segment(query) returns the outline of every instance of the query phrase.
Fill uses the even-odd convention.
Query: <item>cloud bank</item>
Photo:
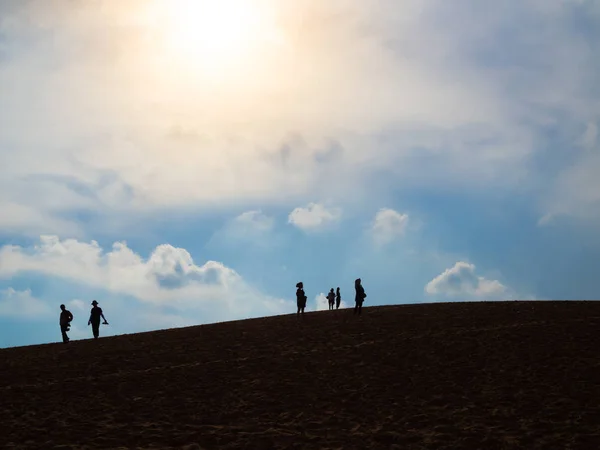
[[[114,294],[128,296],[155,306],[167,306],[178,311],[210,311],[213,316],[238,318],[269,314],[280,314],[291,310],[287,302],[263,295],[246,283],[238,273],[219,262],[207,261],[202,265],[196,265],[191,255],[184,249],[165,244],[157,246],[146,259],[136,253],[123,242],[116,242],[109,251],[105,251],[96,241],[82,242],[72,239],[61,240],[58,236],[42,236],[37,244],[29,248],[7,245],[0,248],[0,278],[10,278],[22,273],[36,273],[67,280],[72,283],[78,283]]]
[[[0,147],[2,154],[0,208],[11,213],[2,216],[0,226],[4,231],[80,236],[89,233],[68,215],[81,211],[110,216],[116,228],[131,214],[193,205],[204,210],[242,202],[284,203],[318,197],[347,202],[365,202],[380,191],[375,180],[392,180],[397,188],[517,188],[530,180],[531,162],[542,143],[540,128],[560,126],[560,113],[589,126],[584,135],[585,147],[593,146],[598,122],[597,68],[598,49],[580,38],[570,18],[579,17],[598,22],[597,6],[592,2],[507,1],[484,12],[475,1],[465,0],[451,7],[441,0],[378,1],[376,7],[356,0],[345,2],[264,2],[272,11],[269,25],[280,38],[277,44],[265,44],[260,57],[224,73],[220,80],[209,78],[194,63],[175,59],[161,43],[166,33],[147,11],[148,2],[107,3],[34,0],[1,5],[2,56],[0,60]],[[564,195],[563,205],[576,198],[578,212],[596,203],[595,197],[578,194],[593,191],[594,178],[583,176],[582,189],[561,189],[590,163],[583,154],[572,175],[567,168],[556,190]],[[594,43],[591,25],[584,36]],[[551,207],[540,198],[542,212]],[[576,213],[563,206],[564,214]]]

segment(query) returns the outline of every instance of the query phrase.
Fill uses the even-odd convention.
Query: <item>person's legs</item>
[[[361,315],[362,309],[362,302],[359,302],[358,305],[358,315]]]
[[[99,336],[99,332],[100,322],[92,322],[92,329],[94,338],[97,339]]]
[[[61,331],[63,342],[65,343],[69,342],[69,338],[67,334],[67,326],[63,325],[61,325]]]

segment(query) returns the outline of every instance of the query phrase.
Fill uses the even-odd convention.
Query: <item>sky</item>
[[[327,1],[224,0],[220,2],[180,0],[113,0],[78,2],[63,0],[1,0],[0,13],[0,347],[60,341],[59,306],[63,302],[75,317],[70,335],[73,340],[92,337],[87,323],[91,300],[97,299],[110,325],[100,329],[103,336],[295,312],[295,283],[304,281],[309,310],[328,309],[323,295],[339,285],[345,308],[354,306],[354,279],[360,277],[367,293],[365,306],[449,301],[597,299],[600,292],[600,48],[600,2],[593,0],[509,0],[482,4],[479,0],[335,0]]]

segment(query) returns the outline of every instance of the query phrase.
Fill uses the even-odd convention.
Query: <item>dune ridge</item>
[[[364,308],[362,317],[353,316],[351,309],[308,313],[300,320],[295,314],[87,340],[4,349],[0,349],[0,448],[196,448],[209,449],[248,448],[413,449],[508,448],[600,448],[600,301],[508,302],[447,303],[373,307]]]

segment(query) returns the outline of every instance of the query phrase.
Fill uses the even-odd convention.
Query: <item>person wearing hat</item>
[[[306,306],[307,297],[306,296],[303,287],[303,283],[301,282],[296,283],[297,290],[296,294],[297,298],[297,315],[299,315],[301,311],[303,316],[304,314],[304,310]]]
[[[93,305],[88,323],[88,327],[91,323],[94,337],[96,340],[99,336],[99,331],[100,321],[101,317],[104,321],[103,324],[108,325],[108,323],[104,317],[102,309],[98,306],[98,302],[94,299],[91,304]]]
[[[61,330],[63,342],[68,344],[69,340],[67,333],[70,329],[70,324],[73,319],[73,316],[71,312],[67,310],[64,304],[60,305],[61,312],[59,322]]]

